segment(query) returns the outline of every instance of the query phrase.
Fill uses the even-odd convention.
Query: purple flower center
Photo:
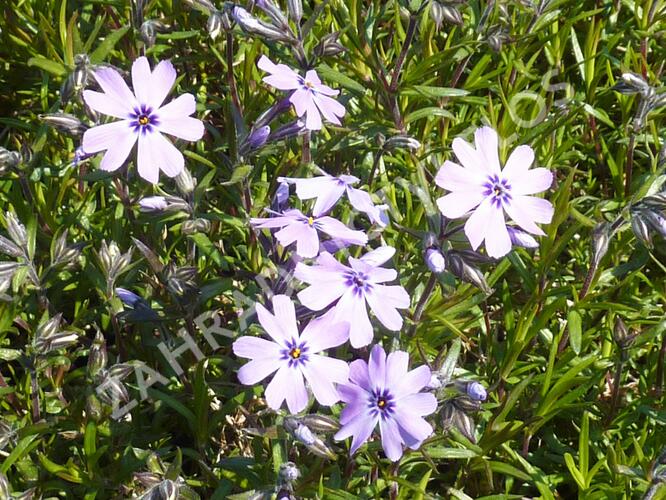
[[[372,290],[372,284],[368,283],[368,276],[362,272],[351,271],[345,274],[346,282],[346,286],[354,289],[354,290],[357,295],[361,295],[365,292]]]
[[[157,115],[153,112],[152,108],[144,104],[139,107],[135,107],[129,118],[131,119],[130,125],[134,130],[135,133],[140,133],[144,134],[153,131],[153,127],[157,126],[159,123]]]
[[[290,342],[287,342],[287,348],[281,350],[281,359],[288,362],[289,367],[294,367],[305,364],[309,360],[308,353],[309,349],[305,342],[298,343],[295,339]]]
[[[510,191],[511,191],[511,186],[507,179],[501,179],[496,173],[492,176],[488,176],[487,182],[483,184],[484,190],[484,195],[491,198],[491,203],[495,208],[499,208],[504,204],[509,204],[512,198]]]
[[[388,415],[392,414],[395,408],[395,403],[393,395],[386,389],[382,390],[375,389],[369,399],[369,407],[373,415],[379,414],[382,418],[386,418]]]

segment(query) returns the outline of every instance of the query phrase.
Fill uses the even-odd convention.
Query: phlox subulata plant
[[[0,498],[600,498],[660,498],[664,490],[666,347],[665,300],[666,174],[663,0],[593,4],[569,1],[329,0],[166,1],[11,0],[0,8],[0,328]]]

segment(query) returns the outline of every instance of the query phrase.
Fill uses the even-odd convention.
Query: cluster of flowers
[[[415,450],[434,430],[423,417],[435,412],[438,401],[432,393],[421,392],[431,381],[431,372],[425,365],[408,372],[408,353],[398,350],[387,355],[380,345],[373,346],[368,362],[359,359],[350,363],[320,354],[348,342],[356,349],[371,344],[374,336],[368,306],[378,321],[390,331],[399,332],[404,322],[398,310],[410,307],[410,297],[402,286],[385,284],[396,280],[398,272],[381,266],[394,256],[395,249],[383,245],[343,264],[332,255],[338,250],[352,245],[367,246],[368,236],[362,231],[352,229],[328,214],[345,193],[351,205],[379,228],[388,224],[384,208],[375,205],[367,192],[353,187],[360,179],[350,175],[333,176],[325,174],[314,178],[280,178],[283,199],[292,184],[300,200],[315,200],[308,216],[294,207],[272,212],[270,217],[250,220],[256,228],[279,229],[274,235],[284,248],[295,243],[297,259],[316,259],[313,264],[296,263],[295,277],[309,286],[297,294],[301,304],[313,311],[327,311],[299,331],[294,304],[288,296],[276,295],[272,301],[273,314],[261,305],[257,305],[258,320],[272,341],[250,336],[241,337],[234,344],[235,355],[252,360],[238,371],[240,381],[251,386],[276,373],[264,392],[268,405],[277,411],[285,401],[291,414],[303,411],[309,402],[306,380],[317,402],[328,407],[342,400],[347,404],[339,417],[342,427],[335,437],[340,440],[353,436],[351,452],[357,451],[379,424],[385,454],[391,461],[400,459],[404,445]],[[122,166],[138,141],[137,168],[142,177],[156,184],[160,169],[173,178],[184,170],[184,157],[161,133],[192,141],[202,138],[205,129],[201,121],[190,116],[195,112],[195,97],[186,93],[163,106],[177,76],[170,61],[161,61],[152,72],[145,56],[134,61],[131,73],[134,93],[114,68],[97,69],[93,75],[103,92],[84,90],[83,97],[89,108],[121,120],[87,129],[81,146],[86,155],[106,150],[100,168],[113,171]],[[553,175],[544,168],[529,170],[535,156],[529,145],[516,148],[502,170],[499,164],[497,132],[486,126],[476,131],[474,147],[458,137],[452,147],[462,166],[447,160],[436,175],[436,184],[451,192],[437,201],[442,214],[450,219],[470,215],[463,229],[475,251],[484,240],[490,257],[501,257],[510,251],[516,228],[506,226],[505,213],[523,230],[536,235],[545,234],[535,223],[548,223],[554,212],[550,202],[531,196],[550,187]],[[308,70],[304,78],[284,64],[275,64],[263,55],[257,66],[270,74],[263,81],[290,94],[267,113],[274,115],[292,106],[299,118],[298,126],[311,130],[321,129],[323,119],[339,126],[346,109],[332,97],[339,93],[323,84],[314,70]],[[266,124],[252,132],[253,142],[265,140],[270,130]],[[320,232],[331,238],[320,242]]]

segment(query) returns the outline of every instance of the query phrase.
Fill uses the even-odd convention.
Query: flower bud
[[[288,97],[285,97],[271,106],[271,107],[259,116],[255,122],[253,128],[257,129],[262,126],[270,124],[276,117],[292,108],[292,104]]]
[[[93,377],[97,376],[104,368],[105,370],[108,361],[108,357],[107,353],[106,344],[103,334],[98,330],[90,350],[87,368],[90,376]]]
[[[592,235],[592,253],[591,266],[595,269],[597,269],[601,261],[607,252],[612,234],[609,224],[605,222],[597,224],[593,230]]]
[[[651,87],[642,76],[636,73],[626,72],[621,75],[621,81],[620,86],[616,85],[614,89],[623,94],[630,94],[639,93],[645,96],[648,94]]]
[[[222,11],[214,10],[209,16],[207,23],[207,30],[211,39],[215,40],[224,29],[224,18],[226,17],[226,13],[220,12]]]
[[[305,123],[301,120],[297,120],[289,124],[284,125],[272,133],[270,135],[268,139],[270,142],[289,139],[290,138],[302,135],[306,133],[308,129],[305,127]]]
[[[330,417],[324,415],[314,414],[308,414],[301,418],[300,421],[316,432],[321,432],[325,433],[336,432],[340,427],[338,421]]]
[[[156,32],[154,22],[151,20],[147,20],[141,25],[140,30],[140,34],[141,38],[145,45],[149,48],[154,46],[156,39]]]
[[[162,211],[166,209],[168,205],[164,196],[153,196],[149,197],[143,198],[139,201],[140,210],[143,212],[158,212]]]
[[[300,471],[293,462],[286,462],[281,464],[279,469],[278,476],[278,483],[281,485],[290,485],[297,480],[300,476]]]
[[[164,479],[160,484],[158,488],[160,494],[159,498],[162,500],[177,500],[179,497],[179,487],[177,483],[169,479]]]
[[[93,420],[97,422],[101,420],[103,416],[103,409],[101,403],[95,394],[89,394],[86,400],[86,414]]]
[[[260,36],[270,41],[279,41],[291,43],[296,42],[290,33],[283,29],[281,30],[273,26],[269,26],[251,15],[248,11],[243,8],[238,6],[234,6],[231,11],[231,15],[234,21],[240,26],[242,30],[249,34]]]
[[[467,395],[472,399],[476,401],[485,401],[487,397],[487,392],[483,385],[474,381],[467,384],[466,391]]]
[[[293,23],[299,24],[301,20],[303,15],[303,11],[302,0],[287,0],[287,5],[290,19],[295,22]]]
[[[463,20],[462,16],[459,11],[455,8],[449,5],[441,5],[441,15],[444,20],[450,24],[461,26],[463,25]]]
[[[246,138],[241,145],[240,150],[241,155],[245,155],[261,147],[266,143],[268,138],[270,134],[270,128],[268,125],[264,125],[252,130]]]
[[[437,30],[439,31],[441,27],[442,23],[444,19],[443,7],[438,1],[433,1],[430,8],[430,13]]]
[[[518,246],[525,248],[538,248],[539,244],[536,239],[526,232],[519,229],[507,226],[507,230],[511,241],[513,245]]]
[[[193,192],[196,186],[196,179],[192,177],[191,173],[187,169],[183,169],[175,178],[176,184],[178,189],[183,196],[187,196]]]
[[[186,235],[191,235],[199,233],[208,233],[211,228],[211,223],[208,219],[198,218],[197,219],[184,221],[181,227],[182,233]]]
[[[24,225],[21,223],[13,212],[7,211],[5,214],[7,225],[7,230],[9,235],[14,242],[18,246],[27,254],[27,233]]]
[[[41,114],[37,116],[48,125],[62,132],[74,137],[80,137],[89,127],[83,123],[74,115],[67,113],[52,113],[50,114]]]
[[[660,214],[654,211],[646,210],[644,214],[646,221],[652,229],[656,231],[664,238],[666,238],[666,218]]]
[[[437,274],[444,272],[446,265],[446,260],[444,256],[439,249],[435,248],[430,248],[426,250],[425,256],[425,260],[428,268],[433,272]]]
[[[288,19],[275,3],[271,0],[256,0],[255,5],[263,11],[270,17],[272,21],[275,26],[282,29],[287,28],[288,30],[289,26]]]
[[[651,236],[648,225],[645,221],[640,213],[632,214],[631,220],[631,224],[632,230],[637,238],[648,248],[652,248],[653,247]]]
[[[136,294],[126,289],[120,287],[116,287],[114,291],[120,300],[126,305],[133,307],[140,301],[143,299]]]
[[[459,252],[450,252],[448,255],[449,263],[452,273],[459,278],[477,287],[487,294],[492,293],[492,290],[487,283],[483,274],[480,270],[472,266],[465,261]]]
[[[389,138],[384,145],[385,149],[389,150],[394,149],[405,149],[416,150],[421,147],[421,143],[413,137],[405,135],[397,135]]]
[[[8,150],[0,146],[0,173],[7,168],[17,168],[21,161],[21,155],[17,152]]]
[[[341,32],[336,32],[328,34],[323,37],[314,49],[314,53],[319,57],[323,57],[334,56],[348,50],[338,42],[339,37]]]
[[[306,445],[311,445],[315,442],[316,438],[310,429],[305,425],[299,423],[292,433],[295,438],[299,441]]]

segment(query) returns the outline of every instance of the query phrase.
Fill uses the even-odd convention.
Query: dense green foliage
[[[210,14],[205,5],[178,0],[146,1],[142,19],[158,21],[154,45],[147,46],[136,4],[121,0],[7,0],[0,7],[0,146],[22,154],[19,163],[5,159],[0,179],[0,282],[9,276],[0,300],[0,470],[5,490],[62,498],[123,498],[143,494],[166,477],[179,486],[182,497],[223,498],[274,489],[281,463],[293,460],[302,476],[294,482],[295,496],[311,498],[642,498],[659,498],[658,485],[666,480],[662,451],[666,448],[665,371],[666,343],[666,245],[656,231],[641,239],[634,206],[664,183],[666,107],[618,84],[628,71],[650,84],[653,97],[664,92],[666,53],[666,4],[663,0],[432,2],[397,0],[317,0],[304,2],[304,49],[309,55],[322,37],[338,30],[344,52],[316,60],[316,69],[326,84],[339,89],[347,111],[342,127],[331,126],[309,137],[271,143],[252,156],[239,157],[239,143],[257,116],[283,95],[262,83],[256,62],[261,54],[297,68],[293,53],[284,45],[249,36],[235,26],[213,38],[207,29]],[[490,396],[477,412],[433,415],[436,434],[396,465],[386,461],[376,440],[349,458],[347,445],[322,437],[336,459],[318,457],[290,437],[262,400],[263,389],[240,386],[235,374],[242,362],[231,354],[231,338],[218,335],[214,350],[194,321],[208,310],[233,333],[243,329],[247,306],[284,285],[247,220],[269,206],[279,176],[312,176],[316,171],[307,161],[308,145],[312,163],[333,174],[350,173],[380,202],[388,204],[392,223],[382,233],[371,231],[371,246],[383,242],[398,249],[392,263],[413,302],[399,337],[378,327],[374,340],[410,351],[412,364],[438,365],[461,344],[455,377],[482,381]],[[502,260],[477,263],[491,294],[446,272],[436,277],[424,264],[421,236],[441,224],[433,201],[443,193],[432,180],[443,160],[452,158],[451,141],[489,123],[502,136],[501,159],[519,144],[531,144],[539,164],[555,173],[556,181],[547,195],[557,210],[537,250],[516,249]],[[99,157],[74,165],[72,159],[80,140],[50,126],[40,115],[64,111],[91,125],[80,98],[61,99],[81,53],[89,54],[90,64],[109,63],[126,72],[143,52],[153,61],[170,58],[178,71],[177,92],[193,92],[207,130],[205,139],[181,148],[197,186],[191,194],[163,175],[157,188],[139,178],[133,165],[111,174],[98,170]],[[128,399],[139,402],[127,417],[112,419],[112,407],[95,391],[106,369],[121,363]],[[136,203],[144,196],[165,193],[188,197],[192,211],[143,214]],[[181,328],[198,341],[204,360],[187,351],[177,358],[184,373],[175,373],[157,346],[163,340],[174,350]],[[141,362],[169,379],[151,386],[142,401],[133,364]],[[116,286],[133,290],[147,301],[141,307],[125,308],[113,290]],[[421,144],[416,149],[390,146],[397,134],[407,134]],[[470,248],[460,231],[444,242],[445,248]],[[352,215],[344,204],[335,214],[347,223]],[[24,226],[25,252],[15,252],[20,243]],[[400,56],[411,31],[415,37]],[[612,230],[598,223],[617,221]]]

